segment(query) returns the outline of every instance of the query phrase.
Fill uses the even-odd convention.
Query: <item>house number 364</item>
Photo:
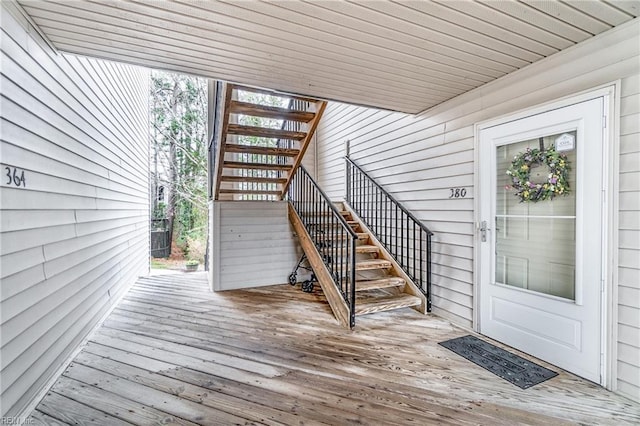
[[[5,169],[6,185],[14,185],[18,187],[26,187],[25,173],[24,170],[19,169],[12,167],[7,166],[3,169]]]
[[[450,188],[450,194],[449,198],[462,198],[466,197],[468,191],[464,188]]]

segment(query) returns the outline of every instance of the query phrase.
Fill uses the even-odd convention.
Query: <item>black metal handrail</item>
[[[350,319],[350,327],[355,327],[355,296],[356,292],[355,279],[356,243],[358,237],[331,201],[309,174],[302,164],[296,171],[287,192],[287,198],[301,219],[307,231],[330,273],[336,287],[340,292],[349,309]]]
[[[427,310],[431,312],[431,242],[433,234],[425,225],[403,206],[390,194],[376,182],[360,167],[348,157],[345,157],[347,168],[347,202],[407,274],[426,296],[427,300]]]

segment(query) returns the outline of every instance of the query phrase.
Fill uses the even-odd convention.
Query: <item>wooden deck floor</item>
[[[356,330],[350,331],[338,326],[320,292],[306,294],[287,285],[213,294],[208,291],[204,273],[159,276],[140,279],[31,414],[32,424],[179,424],[183,425],[278,424],[380,425],[479,424],[637,424],[640,420],[640,406],[563,371],[557,377],[524,391],[437,345],[439,341],[467,334],[447,321],[409,309],[359,318]]]

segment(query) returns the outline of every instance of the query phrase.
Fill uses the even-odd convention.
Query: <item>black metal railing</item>
[[[295,173],[287,192],[287,199],[299,216],[333,279],[334,284],[341,294],[349,308],[350,320],[350,327],[355,327],[355,268],[357,235],[324,192],[320,188],[303,166],[300,166]]]
[[[347,202],[356,213],[419,288],[427,298],[427,310],[431,312],[431,242],[433,233],[374,180],[361,168],[348,157],[345,157],[347,167],[346,171],[347,183]]]

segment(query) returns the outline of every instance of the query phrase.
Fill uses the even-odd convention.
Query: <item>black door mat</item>
[[[461,356],[519,387],[522,389],[526,389],[558,375],[557,373],[493,345],[471,335],[464,336],[438,343]]]

